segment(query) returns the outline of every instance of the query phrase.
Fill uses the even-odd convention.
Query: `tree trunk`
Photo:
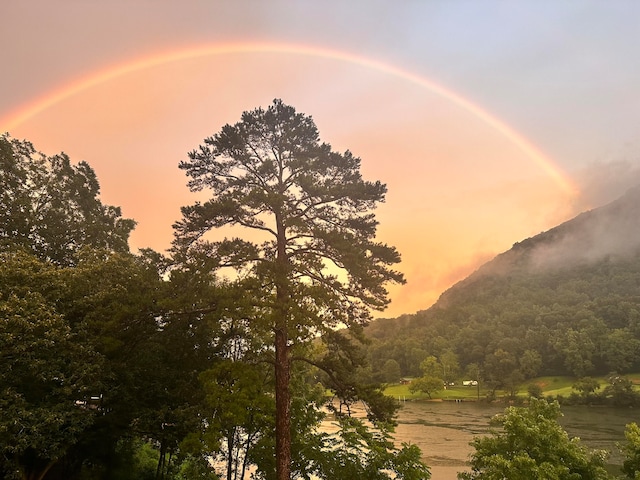
[[[27,469],[21,470],[21,476],[23,480],[42,480],[57,462],[57,460],[51,460],[41,470],[37,469],[29,470]]]
[[[276,476],[277,480],[290,480],[291,462],[290,395],[290,364],[289,351],[286,326],[279,325],[275,332],[275,374],[276,390],[275,394],[276,398],[276,425],[275,429],[276,441]]]
[[[288,305],[289,297],[288,278],[289,262],[286,251],[287,241],[285,224],[281,213],[282,205],[275,209],[275,217],[277,234],[276,273],[275,281],[276,287],[275,346],[275,383],[276,417],[275,433],[276,437],[276,480],[291,480],[291,436],[290,399],[290,364],[288,338]],[[283,183],[281,167],[280,172],[280,187],[279,192],[282,196],[286,188]]]
[[[156,472],[156,477],[155,477],[157,480],[161,480],[164,467],[166,451],[166,444],[164,440],[161,440],[159,457],[158,460]]]
[[[227,480],[232,480],[233,476],[233,464],[234,452],[235,446],[234,448],[235,436],[235,428],[231,428],[231,431],[227,435],[227,456],[228,454],[227,461],[227,472],[226,476]]]

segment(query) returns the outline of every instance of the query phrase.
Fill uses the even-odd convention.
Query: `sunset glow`
[[[272,53],[318,57],[351,63],[394,76],[418,85],[450,101],[471,113],[495,129],[516,145],[563,189],[570,194],[576,194],[576,188],[549,159],[518,133],[479,106],[448,89],[434,82],[405,70],[371,59],[344,52],[302,45],[237,43],[233,44],[200,46],[183,50],[166,52],[135,60],[111,67],[74,82],[50,93],[0,120],[0,131],[13,131],[22,124],[43,111],[83,91],[125,75],[162,65],[197,58],[221,55]]]
[[[266,105],[277,96],[315,119],[322,138],[339,150],[349,149],[362,158],[364,177],[388,183],[388,201],[379,209],[380,239],[399,248],[408,285],[391,289],[393,303],[384,315],[405,313],[428,307],[440,293],[488,259],[524,237],[537,233],[552,221],[564,219],[577,190],[570,180],[546,157],[520,135],[486,111],[452,91],[417,75],[367,58],[333,50],[282,44],[240,44],[202,46],[157,54],[107,68],[59,88],[4,118],[1,129],[30,140],[45,153],[67,152],[73,161],[86,160],[97,170],[105,201],[123,207],[124,214],[139,221],[131,240],[133,248],[167,249],[172,237],[171,224],[179,218],[179,207],[193,202],[196,197],[188,192],[177,164],[191,150],[226,123],[236,123],[242,111]],[[290,76],[298,68],[305,73]]]
[[[548,229],[588,209],[611,201],[640,181],[637,142],[640,113],[634,100],[640,75],[634,48],[640,38],[634,19],[639,9],[630,2],[613,9],[588,0],[588,6],[487,1],[482,3],[384,2],[188,2],[84,2],[77,8],[38,0],[10,3],[3,8],[2,57],[5,73],[0,79],[0,130],[30,142],[45,154],[67,153],[73,162],[86,161],[96,170],[104,203],[121,206],[124,215],[139,222],[130,240],[133,251],[145,247],[166,251],[173,237],[172,224],[180,218],[180,207],[205,196],[189,192],[178,163],[225,124],[238,122],[243,111],[269,105],[276,97],[314,118],[322,140],[338,151],[349,150],[362,159],[362,176],[388,184],[386,202],[378,208],[379,239],[399,248],[407,285],[391,288],[392,305],[381,315],[392,316],[430,307],[444,290],[514,243]]]
[[[498,409],[520,397],[528,402],[566,392],[575,377],[576,402],[611,407],[640,404],[640,397],[616,387],[626,374],[638,371],[637,292],[633,291],[640,218],[640,61],[640,2],[632,0],[531,1],[255,0],[150,0],[72,1],[3,1],[0,34],[0,251],[1,255],[0,345],[7,415],[0,419],[0,474],[49,479],[180,476],[312,478],[409,476],[442,480],[482,476],[487,449],[469,436],[490,417],[472,404],[488,398]],[[622,457],[605,459],[586,442],[570,466],[581,471],[586,457],[595,476],[619,466]],[[460,418],[459,406],[473,410],[452,441],[444,423],[419,421],[447,409]],[[596,393],[586,379],[609,379],[611,385]],[[570,435],[556,424],[558,404],[548,416],[555,433]],[[562,380],[562,393],[548,377]],[[531,471],[546,464],[533,458]]]

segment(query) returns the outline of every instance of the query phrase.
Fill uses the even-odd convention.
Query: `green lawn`
[[[572,386],[575,382],[577,378],[564,376],[548,376],[546,377],[540,377],[530,380],[519,389],[521,393],[527,393],[528,385],[533,384],[539,385],[542,389],[543,395],[547,396],[550,395],[555,397],[556,395],[569,396],[573,391]],[[605,381],[604,379],[598,379],[602,385]]]
[[[572,385],[577,379],[573,377],[563,376],[546,376],[529,380],[521,385],[518,390],[519,396],[527,396],[528,388],[530,384],[538,384],[542,389],[544,396],[551,396],[555,397],[559,395],[567,397],[573,392]],[[450,386],[445,390],[441,390],[432,394],[432,400],[478,400],[478,391],[476,386],[468,386],[456,385]],[[407,400],[429,400],[428,394],[420,393],[410,393],[408,384],[396,384],[387,386],[385,390],[385,394],[392,397]],[[636,385],[636,389],[640,387],[640,373],[624,375],[628,378]],[[488,391],[481,386],[479,396],[480,400],[486,398]],[[602,389],[607,383],[606,377],[595,377],[600,383]],[[506,392],[498,391],[496,393],[498,397],[506,396]]]
[[[446,390],[441,390],[431,395],[433,400],[438,399],[453,400],[457,399],[466,400],[478,400],[478,391],[476,386],[468,386],[456,385],[454,386],[448,386]],[[409,384],[401,385],[389,385],[385,390],[385,394],[392,397],[410,400],[418,399],[419,400],[427,400],[429,399],[428,395],[421,393],[413,393],[409,391]],[[480,398],[484,398],[486,394],[481,388],[480,393]]]

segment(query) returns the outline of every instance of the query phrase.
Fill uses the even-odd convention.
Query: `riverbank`
[[[386,387],[385,394],[394,398],[401,402],[417,400],[425,401],[429,400],[436,401],[485,401],[489,398],[493,401],[510,397],[510,393],[502,390],[491,391],[483,386],[482,381],[477,385],[462,385],[459,381],[454,385],[450,385],[429,395],[421,392],[413,392],[409,391],[410,382],[391,384]],[[535,386],[539,389],[538,394],[545,397],[561,397],[568,398],[577,391],[572,387],[578,379],[574,377],[562,376],[547,376],[534,378],[518,386],[516,390],[516,398],[524,399],[528,397],[530,387]],[[635,390],[640,392],[640,373],[623,375],[632,382]],[[608,379],[604,377],[593,377],[602,389],[608,384]]]

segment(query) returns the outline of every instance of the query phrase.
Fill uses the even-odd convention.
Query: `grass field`
[[[530,384],[538,384],[542,389],[543,395],[555,397],[559,395],[567,398],[573,391],[572,386],[577,379],[573,377],[561,376],[546,376],[532,379],[522,384],[518,389],[518,395],[524,397],[528,396],[528,389]],[[475,386],[469,386],[455,385],[431,394],[431,400],[463,400],[468,401],[472,400],[485,399],[489,391],[480,385],[480,390]],[[396,384],[387,386],[385,390],[386,395],[404,400],[429,400],[429,395],[422,393],[414,393],[410,392],[408,384]],[[640,387],[640,373],[624,375],[628,378],[636,385],[636,388]],[[595,377],[600,383],[602,389],[607,383],[606,377]],[[507,392],[498,391],[496,393],[497,397],[507,396]]]
[[[468,386],[456,385],[454,386],[448,386],[446,390],[441,390],[432,394],[432,399],[436,399],[453,400],[457,399],[466,400],[478,400],[478,389],[474,386]],[[421,399],[419,400],[429,399],[428,395],[421,393],[413,393],[409,391],[409,385],[390,385],[385,390],[385,395],[408,400]],[[480,398],[484,398],[486,394],[481,388],[480,393]]]
[[[527,393],[528,384],[538,384],[542,389],[543,395],[547,396],[550,395],[555,397],[556,395],[569,396],[573,391],[572,386],[577,379],[573,377],[559,376],[550,376],[546,377],[539,377],[528,382],[519,389],[521,393]],[[597,379],[602,385],[607,381],[602,378]]]

